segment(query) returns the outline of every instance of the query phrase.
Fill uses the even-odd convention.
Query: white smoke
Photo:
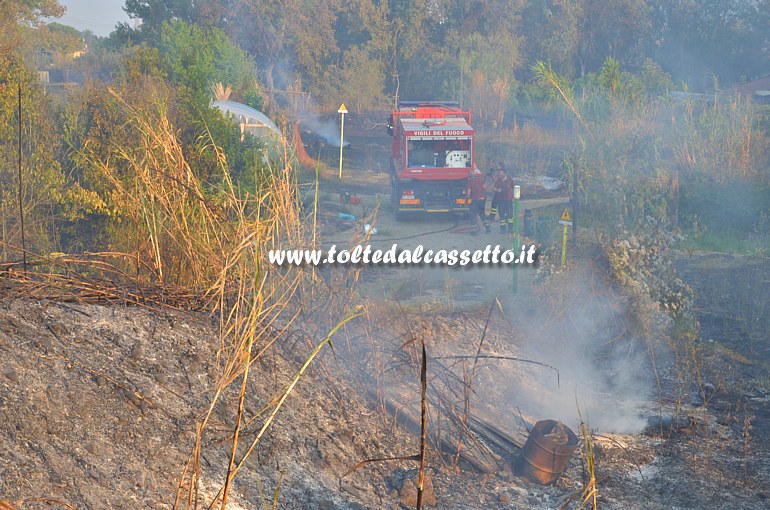
[[[616,292],[603,286],[596,277],[584,270],[558,276],[558,296],[549,295],[549,303],[528,316],[522,324],[524,341],[516,347],[522,350],[521,356],[553,366],[559,371],[558,383],[553,371],[530,365],[518,365],[508,385],[511,403],[518,406],[524,413],[537,419],[557,419],[574,428],[579,422],[579,411],[592,428],[603,432],[626,433],[639,433],[645,427],[644,410],[649,407],[653,388],[652,371],[646,341],[632,336],[622,328],[628,319],[624,313],[623,298]]]
[[[340,126],[341,119],[334,120],[328,119],[323,119],[315,113],[306,111],[303,115],[300,124],[303,129],[309,130],[323,139],[328,145],[339,148],[340,144],[341,124]],[[350,143],[345,140],[342,146],[347,147]]]

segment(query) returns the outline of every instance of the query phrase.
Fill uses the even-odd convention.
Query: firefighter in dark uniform
[[[513,232],[513,190],[515,183],[513,179],[508,175],[506,170],[501,167],[498,171],[495,181],[495,193],[494,198],[499,216],[500,233]]]
[[[497,171],[495,170],[490,170],[486,176],[485,184],[485,188],[487,196],[492,196],[493,198],[489,215],[488,214],[488,219],[491,223],[497,221],[497,217],[498,213],[496,197],[495,190],[495,186]],[[502,165],[499,166],[502,168]]]
[[[486,199],[485,180],[481,173],[478,169],[474,169],[473,173],[469,178],[468,185],[466,189],[466,198],[471,199],[470,210],[470,218],[471,226],[475,227],[471,235],[477,235],[481,232],[477,221],[481,219],[487,233],[491,232],[491,228],[486,213]]]

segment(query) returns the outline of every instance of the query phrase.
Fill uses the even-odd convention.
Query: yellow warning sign
[[[343,114],[349,113],[346,107],[343,103],[338,110],[338,113]]]
[[[559,223],[566,225],[571,225],[572,223],[571,217],[570,215],[567,207],[566,206],[563,212],[559,221]]]

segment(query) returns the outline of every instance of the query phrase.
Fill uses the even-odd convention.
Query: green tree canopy
[[[245,52],[231,42],[221,29],[214,28],[206,29],[178,20],[163,23],[161,34],[160,55],[171,79],[182,87],[184,94],[200,107],[207,107],[211,94],[211,86],[218,82],[231,86],[236,96],[241,97],[256,86],[256,69],[254,64]]]
[[[9,55],[21,44],[22,38],[19,27],[37,26],[45,18],[58,17],[64,14],[64,8],[55,0],[5,0],[0,2],[0,54]]]

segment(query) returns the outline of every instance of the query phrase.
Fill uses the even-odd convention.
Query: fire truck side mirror
[[[392,114],[388,117],[387,122],[387,132],[389,136],[393,136],[394,129],[393,122],[393,118]]]

